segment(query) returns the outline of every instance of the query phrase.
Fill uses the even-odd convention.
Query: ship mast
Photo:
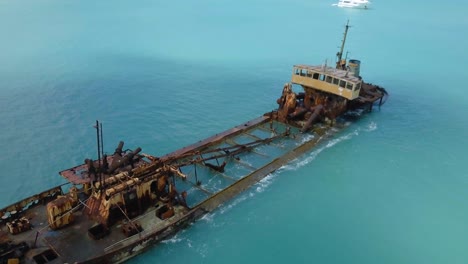
[[[348,30],[350,26],[349,25],[349,20],[348,20],[346,25],[345,26],[345,30],[340,50],[336,55],[337,55],[337,62],[336,67],[337,69],[341,69],[342,67],[346,62],[344,63],[342,63],[342,59],[343,53],[344,48],[347,35]]]
[[[103,144],[102,127],[102,123],[101,123],[97,120],[96,119],[96,124],[94,127],[96,128],[97,136],[97,144],[98,164],[98,168],[97,172],[99,184],[99,188],[102,188],[103,182],[103,167],[101,161],[101,157],[104,157],[103,148]]]

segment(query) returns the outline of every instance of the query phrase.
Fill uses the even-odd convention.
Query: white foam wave
[[[242,194],[242,195],[235,199],[231,202],[229,204],[225,205],[220,208],[220,213],[223,214],[227,212],[233,208],[240,203],[244,201],[252,195],[249,194]]]
[[[268,175],[259,181],[256,185],[256,191],[259,193],[263,192],[266,188],[272,184],[274,177],[275,174],[270,174]]]
[[[208,222],[213,222],[213,219],[216,214],[217,213],[208,213],[204,215],[200,218],[200,220]]]
[[[300,141],[295,144],[297,145],[301,145],[313,139],[314,137],[315,136],[311,134],[308,134],[304,135]]]
[[[355,136],[359,135],[359,131],[358,129],[348,134],[335,139],[331,140],[327,143],[326,148],[329,148],[334,146],[339,143],[343,141],[348,140]]]
[[[176,234],[174,237],[161,241],[162,243],[167,244],[174,244],[182,242],[182,241],[186,239],[182,238],[179,238]]]
[[[316,149],[310,153],[310,154],[305,157],[302,157],[293,161],[292,163],[282,166],[278,171],[278,172],[291,170],[294,171],[308,164],[314,160],[320,153],[326,149],[330,148],[334,146],[343,141],[348,140],[354,137],[355,136],[359,135],[359,129],[356,130],[350,133],[334,139],[328,141],[326,145]]]
[[[378,126],[377,128],[377,123],[373,122],[370,122],[366,127],[364,130],[367,132],[369,132],[377,130]]]
[[[233,208],[239,204],[244,201],[248,198],[253,196],[252,193],[248,192],[250,193],[246,193],[240,194],[242,195],[238,197],[228,204],[224,206],[221,207],[219,212],[222,214],[223,214],[230,211]]]
[[[177,233],[173,236],[167,239],[161,241],[161,243],[168,244],[176,244],[181,243],[189,239],[185,236],[186,230],[184,229]]]
[[[236,206],[249,198],[250,198],[254,197],[257,193],[261,193],[271,185],[277,175],[277,173],[273,173],[268,175],[255,184],[254,185],[252,191],[247,192],[242,194],[238,197],[228,204],[220,206],[220,213],[223,214],[229,211]]]

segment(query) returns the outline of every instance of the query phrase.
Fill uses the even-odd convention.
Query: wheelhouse
[[[347,71],[324,66],[294,65],[291,80],[292,83],[302,85],[305,89],[310,88],[338,95],[352,101],[357,98],[361,89],[362,81],[359,77],[355,77],[351,72]]]

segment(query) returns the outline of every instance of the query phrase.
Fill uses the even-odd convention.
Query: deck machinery
[[[342,58],[344,48],[349,27],[347,22],[340,50],[337,54],[337,60],[336,67],[329,67],[326,63],[322,65],[294,65],[292,73],[291,82],[284,85],[281,98],[277,101],[279,108],[275,117],[278,120],[285,123],[292,123],[303,128],[300,131],[305,132],[318,120],[329,124],[333,124],[337,117],[349,110],[366,107],[370,111],[375,102],[379,100],[379,105],[383,104],[387,98],[388,94],[385,89],[379,86],[364,82],[360,74],[361,61],[352,59],[348,61]],[[292,89],[292,84],[302,85],[303,92],[298,93],[294,93]]]

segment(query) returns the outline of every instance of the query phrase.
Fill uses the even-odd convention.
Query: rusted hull
[[[99,247],[88,246],[94,242],[81,232],[70,233],[70,230],[58,231],[50,233],[43,238],[36,239],[31,235],[39,229],[30,232],[28,240],[32,247],[49,248],[55,252],[57,258],[46,263],[120,263],[143,252],[153,245],[173,235],[192,222],[231,199],[279,168],[307,152],[330,135],[330,127],[321,126],[320,133],[314,133],[314,138],[301,143],[270,161],[257,168],[218,192],[214,193],[191,208],[184,211],[176,216],[163,221],[159,225],[147,223],[147,228],[138,234],[125,238],[118,238],[116,243]],[[170,163],[187,154],[196,153],[231,139],[250,130],[254,129],[271,127],[276,114],[267,114],[186,147],[180,149],[160,158],[164,162]],[[42,193],[23,200],[13,205],[0,210],[3,213],[20,207],[26,211],[29,204],[43,203],[62,193],[61,187],[57,186]],[[141,215],[149,220],[154,219],[154,209]],[[74,254],[74,247],[81,247],[76,243],[83,243],[82,254]],[[36,263],[33,258],[26,258],[24,263]],[[82,225],[82,229],[85,233],[88,227]],[[76,240],[72,239],[73,234]],[[65,227],[73,229],[75,227]],[[79,218],[76,222],[80,223]],[[90,203],[84,206],[88,207]],[[62,235],[57,236],[60,232]]]
[[[4,208],[0,209],[0,218],[1,218],[8,212],[16,211],[17,212],[26,210],[35,206],[39,204],[45,204],[53,199],[59,195],[63,194],[62,193],[61,185],[60,185],[50,189],[24,199],[15,203]]]
[[[77,177],[76,171],[84,171],[84,164],[60,173],[73,184],[80,183],[84,180],[85,186],[95,185],[92,194],[87,194],[86,186],[81,189],[86,199],[81,200],[75,186],[67,193],[62,192],[62,185],[33,196],[0,210],[0,216],[10,218],[7,227],[12,227],[11,221],[18,218],[17,212],[21,212],[21,219],[31,219],[30,223],[13,230],[20,234],[8,235],[3,230],[4,222],[0,231],[0,245],[10,245],[1,241],[4,238],[13,242],[16,246],[0,253],[15,259],[17,249],[25,248],[23,243],[28,243],[30,250],[22,258],[24,263],[121,263],[143,252],[160,241],[168,238],[205,214],[210,212],[250,187],[274,171],[309,151],[335,131],[337,126],[332,127],[323,124],[313,125],[315,119],[323,119],[327,117],[327,110],[321,105],[304,105],[303,101],[307,94],[300,96],[293,93],[286,85],[282,96],[278,101],[280,109],[259,117],[161,157],[143,156],[151,161],[139,161],[141,165],[126,171],[104,177],[99,182],[90,177]],[[195,190],[203,194],[188,206],[184,196],[179,194],[175,189],[177,180],[181,183],[189,184]],[[197,177],[197,166],[208,171],[207,178],[221,177],[227,181],[221,188],[207,189],[209,182],[202,184]],[[244,172],[234,175],[225,174],[226,161],[244,166]],[[196,181],[188,180],[181,168],[194,168]],[[242,159],[253,156],[259,159],[256,166],[246,163]],[[343,112],[341,104],[334,104],[329,99],[328,108]],[[300,121],[296,118],[300,115],[292,114],[300,112],[302,105],[309,110]],[[370,102],[358,102],[356,106],[364,106],[375,101],[373,97]],[[376,87],[369,87],[369,95],[375,92]],[[114,219],[115,212],[126,218]],[[263,146],[266,153],[278,151],[270,155],[260,152]],[[168,178],[172,176],[172,182],[168,184]],[[218,158],[225,159],[222,163],[218,162]],[[217,161],[217,166],[208,162]],[[116,157],[106,157],[111,161]]]
[[[113,244],[100,249],[87,249],[83,248],[82,251],[91,250],[95,252],[83,252],[83,256],[89,256],[80,260],[78,256],[70,256],[71,249],[67,249],[66,243],[72,244],[76,243],[67,235],[63,238],[59,238],[53,239],[56,235],[35,241],[33,242],[39,247],[50,247],[57,254],[57,259],[53,260],[47,263],[120,263],[134,256],[143,252],[151,246],[173,235],[190,223],[228,201],[279,168],[307,152],[329,135],[328,133],[322,133],[329,129],[326,127],[324,131],[310,140],[298,145],[290,150],[251,172],[220,191],[212,195],[178,216],[165,220],[164,225],[151,229],[144,230],[140,233],[119,241]],[[261,126],[268,127],[273,115],[265,115],[252,120],[184,148],[180,149],[160,158],[161,160],[170,161],[175,157],[180,157],[187,153],[195,153],[200,150],[204,149],[234,137],[244,132]],[[31,201],[40,202],[44,202],[62,193],[60,186],[58,186],[42,193],[23,200],[12,206],[17,207]],[[91,241],[87,241],[86,235],[82,234],[82,239],[87,243],[94,243]],[[37,263],[32,259],[25,259],[25,263]],[[2,210],[1,212],[14,208],[10,206]],[[153,216],[153,210],[144,214]],[[32,245],[33,236],[29,235],[29,240]],[[29,231],[32,235],[34,231]]]
[[[274,160],[243,178],[199,204],[182,217],[174,221],[164,228],[159,229],[140,238],[136,241],[121,246],[101,256],[81,262],[79,263],[121,263],[143,252],[153,245],[172,236],[192,222],[197,220],[202,216],[214,210],[222,204],[230,200],[281,167],[309,151],[324,139],[328,137],[326,133],[321,136],[313,139],[299,146]],[[242,125],[237,127],[243,129],[232,129],[221,133],[222,137],[216,136],[219,140],[245,129],[252,127]],[[261,117],[250,122],[250,124],[259,124],[268,121],[266,117]],[[197,145],[199,148],[208,144],[214,143],[212,137],[200,142],[205,142],[206,144]],[[185,150],[192,150],[196,149],[189,146]],[[184,150],[183,149],[175,152],[179,154]]]
[[[136,241],[102,254],[91,259],[79,262],[78,263],[88,264],[113,263],[122,263],[137,255],[142,253],[157,243],[174,235],[179,231],[184,228],[190,223],[194,221],[205,213],[199,209],[194,209],[176,221],[165,227],[155,231],[140,238]]]

